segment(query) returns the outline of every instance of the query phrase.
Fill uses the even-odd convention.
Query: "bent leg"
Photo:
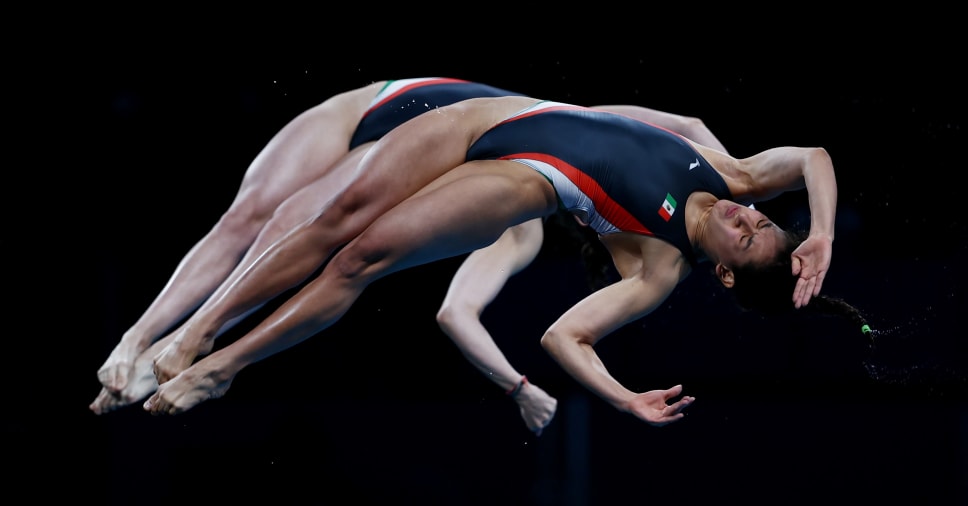
[[[223,285],[216,294],[209,298],[179,330],[175,340],[156,361],[155,372],[160,383],[164,383],[190,365],[194,352],[213,340],[219,329],[234,319],[262,305],[282,293],[304,282],[328,260],[333,251],[360,233],[381,214],[418,191],[463,162],[471,135],[468,129],[483,128],[470,121],[461,129],[455,127],[455,120],[464,116],[460,107],[449,106],[423,114],[390,132],[369,149],[354,172],[352,180],[342,192],[316,212],[314,217],[289,232],[265,251],[229,285]]]
[[[216,298],[221,297],[257,258],[272,244],[298,225],[307,221],[322,207],[342,191],[351,179],[356,167],[366,150],[362,148],[355,150],[338,162],[330,172],[300,190],[278,206],[271,219],[266,223],[245,255],[212,296]],[[202,333],[195,342],[185,336],[191,336],[186,323],[170,334],[169,344],[161,349],[154,357],[154,369],[159,378],[169,379],[192,363],[197,356],[207,354],[213,347],[215,339],[247,316],[261,307],[264,302],[255,302],[244,312],[228,320],[210,335]]]
[[[374,85],[338,95],[294,118],[274,136],[248,167],[235,199],[213,228],[183,258],[162,290],[135,324],[123,334],[121,340],[98,371],[99,382],[116,394],[125,388],[137,357],[150,345],[202,303],[230,273],[250,246],[263,225],[278,205],[299,189],[325,174],[346,154],[353,131],[368,103],[380,87]]]
[[[356,168],[369,146],[365,146],[351,152],[345,157],[327,174],[301,189],[276,208],[271,219],[263,226],[255,240],[243,258],[221,286],[226,287],[231,286],[240,275],[263,253],[275,242],[297,226],[312,218],[319,209],[324,207],[348,185]],[[250,311],[228,322],[220,328],[215,337],[219,336],[262,305],[250,309]],[[220,288],[213,296],[219,297],[224,289]]]
[[[200,360],[166,383],[144,404],[145,409],[156,414],[176,414],[192,408],[199,403],[223,395],[238,372],[245,367],[297,344],[332,325],[347,311],[369,283],[398,270],[468,252],[491,243],[508,227],[553,212],[558,202],[549,182],[537,172],[515,162],[503,161],[469,162],[448,175],[449,183],[409,199],[387,212],[334,256],[318,277],[305,286],[247,334],[231,344]],[[291,235],[277,245],[292,239]]]

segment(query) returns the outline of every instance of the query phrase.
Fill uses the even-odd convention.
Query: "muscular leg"
[[[177,356],[165,356],[156,361],[155,373],[160,384],[166,382],[191,364],[199,349],[204,349],[224,324],[303,282],[328,260],[333,251],[359,234],[380,215],[463,162],[468,147],[475,135],[525,104],[534,103],[533,99],[522,98],[506,105],[507,109],[486,110],[486,114],[467,119],[466,107],[460,103],[437,109],[421,115],[392,131],[371,148],[362,159],[355,178],[346,189],[312,219],[294,229],[264,252],[234,283],[207,300],[178,331],[172,344],[166,350],[178,347]]]
[[[377,84],[338,95],[296,117],[274,136],[248,167],[235,199],[213,228],[182,259],[169,280],[142,316],[125,333],[98,372],[99,381],[111,392],[120,393],[129,381],[137,357],[152,343],[202,303],[228,275],[245,253],[266,221],[281,202],[301,188],[323,175],[347,153],[350,138],[360,117],[381,84]]]
[[[316,212],[342,191],[349,182],[360,159],[367,150],[359,148],[340,161],[332,171],[296,193],[277,208],[271,220],[267,222],[243,258],[210,298],[216,299],[226,293],[237,279],[276,241],[280,239],[289,231],[313,217]],[[167,345],[154,355],[154,371],[173,371],[172,376],[189,365],[197,356],[207,354],[213,347],[215,338],[227,331],[246,316],[263,305],[265,300],[252,305],[243,313],[227,321],[217,329],[211,337],[196,342],[178,338],[188,332],[187,322],[170,334],[171,339],[166,339]],[[165,372],[162,376],[169,377]]]
[[[345,158],[334,170],[297,192],[278,207],[272,217],[265,225],[243,258],[221,286],[227,286],[270,245],[287,231],[309,218],[316,210],[337,193],[347,182],[351,173],[350,168],[355,167],[365,150],[357,150]],[[168,347],[174,340],[177,331],[157,341],[138,356],[130,373],[128,382],[120,392],[114,392],[104,387],[89,407],[95,414],[102,414],[113,411],[145,398],[157,389],[158,384],[153,371],[154,363],[160,357],[174,356],[177,349]],[[221,335],[244,317],[244,315],[226,323],[216,334]],[[197,351],[201,355],[209,353],[211,346]]]
[[[369,144],[354,150],[332,167],[329,173],[301,189],[276,208],[271,219],[265,224],[241,261],[212,296],[218,297],[229,286],[264,252],[276,241],[282,238],[286,233],[314,216],[318,209],[322,208],[348,185],[361,158],[372,144]],[[245,317],[243,315],[232,320],[219,329],[216,335],[221,335]],[[259,309],[255,306],[250,312]]]
[[[553,212],[557,204],[555,194],[548,181],[538,173],[515,162],[503,161],[467,163],[447,174],[447,183],[414,196],[387,212],[337,254],[317,278],[309,283],[245,336],[197,362],[160,387],[143,407],[154,414],[179,414],[204,401],[224,395],[237,373],[246,366],[293,346],[330,326],[347,311],[369,283],[399,270],[471,251],[493,242],[507,227]],[[298,233],[289,236],[274,247],[299,238]]]
[[[449,336],[468,361],[489,379],[506,391],[512,390],[521,380],[522,376],[508,361],[488,331],[481,322],[480,317],[487,305],[494,300],[509,278],[531,263],[540,250],[543,237],[543,224],[541,219],[534,219],[507,229],[495,243],[471,253],[456,272],[437,316],[437,320],[443,332]],[[521,415],[529,429],[538,433],[550,422],[556,412],[557,400],[535,384],[529,382],[513,397],[519,406]]]

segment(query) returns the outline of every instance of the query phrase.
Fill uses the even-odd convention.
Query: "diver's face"
[[[719,200],[713,207],[706,224],[704,249],[713,261],[730,268],[751,263],[763,263],[771,260],[783,243],[783,230],[778,227],[761,212],[728,200]]]

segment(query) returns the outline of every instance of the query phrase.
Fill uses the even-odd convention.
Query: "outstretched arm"
[[[511,365],[480,320],[481,313],[494,300],[509,278],[531,263],[540,250],[543,238],[543,220],[539,218],[509,228],[494,243],[470,254],[461,265],[453,279],[437,316],[440,327],[456,345],[467,360],[490,380],[507,392],[514,392],[512,397],[518,405],[527,427],[539,435],[552,419],[557,408],[557,400],[533,383],[523,381],[524,376]]]
[[[681,412],[695,400],[691,397],[684,397],[670,404],[666,403],[679,395],[683,389],[678,385],[666,390],[655,390],[638,394],[626,388],[611,375],[593,348],[598,340],[624,325],[649,314],[668,297],[688,268],[680,254],[668,245],[657,245],[658,240],[653,240],[648,264],[620,281],[591,294],[570,309],[553,324],[542,338],[541,344],[559,365],[582,385],[621,411],[628,412],[653,425],[660,426],[679,420],[685,415]],[[643,245],[643,254],[648,249]]]

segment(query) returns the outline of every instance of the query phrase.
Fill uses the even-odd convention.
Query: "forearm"
[[[543,223],[541,219],[535,219],[510,228],[494,243],[469,255],[455,274],[436,318],[441,329],[456,345],[468,361],[483,374],[506,391],[519,384],[522,375],[512,367],[480,320],[480,314],[498,295],[508,279],[529,264],[539,252],[543,237]]]
[[[481,322],[470,315],[464,315],[464,317],[453,319],[441,324],[441,328],[455,344],[467,360],[488,379],[506,391],[511,389],[519,383],[522,375],[512,366]]]
[[[828,153],[823,148],[817,148],[810,153],[804,172],[804,179],[807,191],[811,217],[810,235],[827,237],[831,242],[834,238],[834,232],[838,191],[832,162]]]
[[[650,270],[643,269],[644,259],[638,262],[639,270],[627,273],[621,280],[593,293],[565,312],[546,332],[541,340],[542,346],[564,370],[585,387],[623,412],[630,411],[629,402],[637,395],[613,378],[593,348],[598,341],[617,329],[652,312],[674,289],[679,281],[688,271],[688,266],[676,248],[657,242],[652,245],[650,238],[616,235],[603,238],[614,258],[626,259],[624,263],[630,263],[634,250],[643,251],[643,241],[648,241],[653,248],[649,262]]]
[[[558,333],[552,328],[541,338],[541,345],[565,371],[583,386],[619,410],[625,412],[629,411],[628,403],[636,395],[613,378],[591,345],[586,343],[581,343],[564,335]]]

